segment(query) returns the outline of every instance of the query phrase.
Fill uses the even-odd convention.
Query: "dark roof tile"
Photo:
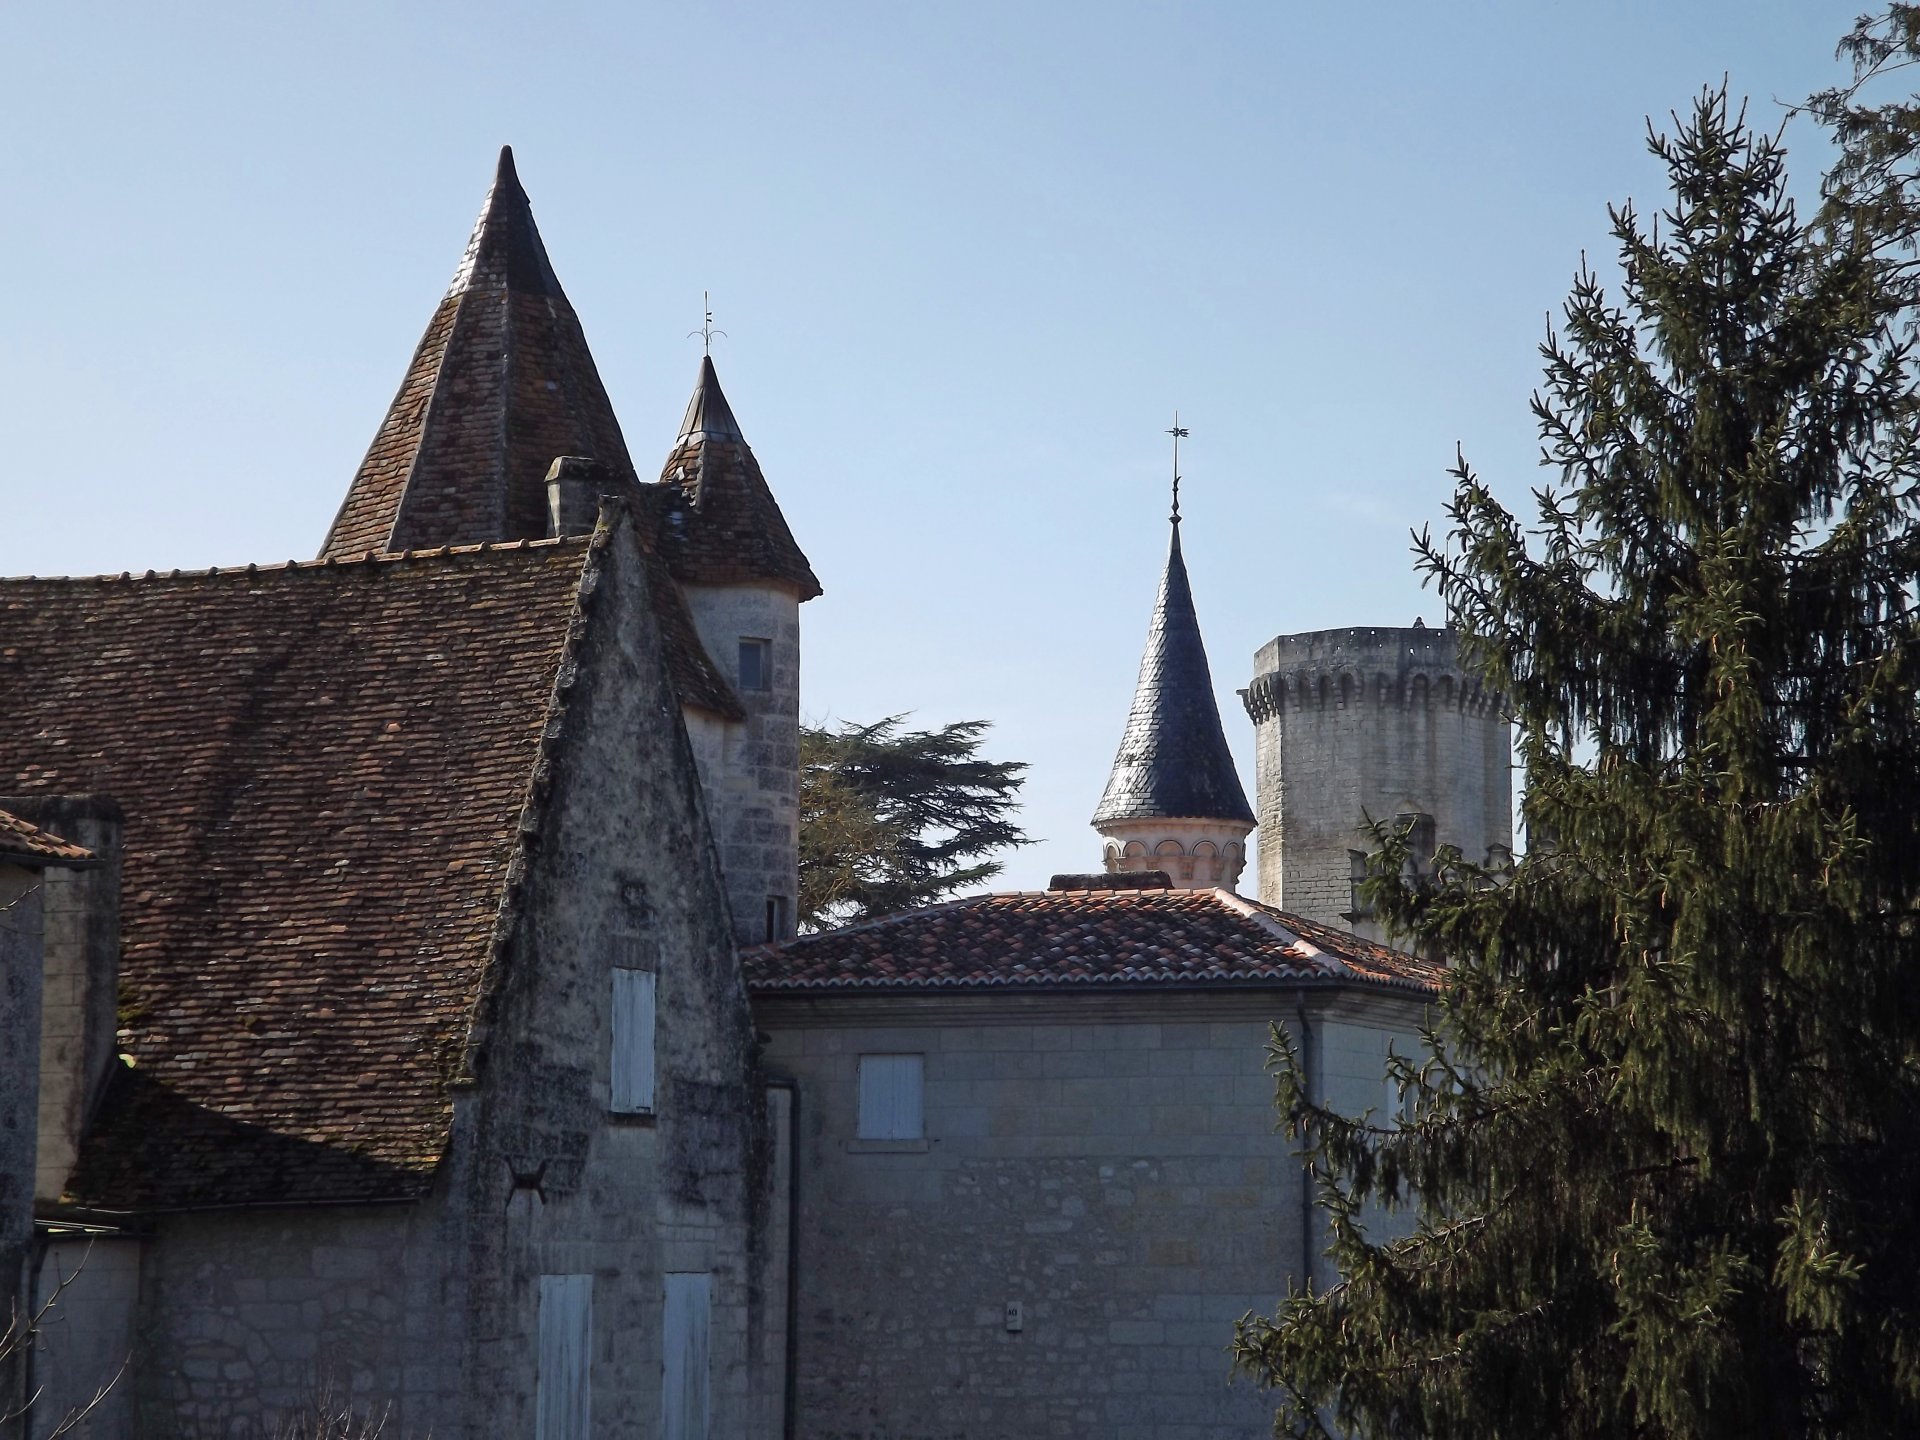
[[[0,580],[0,794],[100,794],[123,807],[121,1048],[131,1059],[85,1144],[70,1199],[110,1209],[394,1197],[422,1191],[442,1153],[451,1114],[447,1085],[463,1058],[469,1015],[485,967],[587,565],[590,541],[571,540],[434,552],[405,559],[238,569],[149,579]]]

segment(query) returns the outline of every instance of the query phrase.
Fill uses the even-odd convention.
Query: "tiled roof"
[[[1069,990],[1121,985],[1211,986],[1255,982],[1349,982],[1427,994],[1437,992],[1442,970],[1434,964],[1220,890],[1150,890],[990,894],[958,900],[748,951],[744,958],[750,990],[756,993],[864,990]]]
[[[502,149],[497,175],[449,289],[432,318],[392,405],[365,457],[322,549],[322,558],[437,546],[543,537],[549,531],[545,474],[557,455],[592,456],[629,487],[637,482],[624,439],[577,318],[552,270],[509,150]]]
[[[29,865],[66,865],[91,862],[95,858],[89,849],[59,838],[17,816],[0,809],[0,862],[14,861]]]
[[[111,1209],[374,1198],[419,1193],[441,1154],[451,1116],[446,1083],[462,1060],[470,1009],[483,973],[590,554],[590,541],[566,540],[363,561],[117,578],[0,580],[0,793],[103,795],[124,808],[120,1047],[133,1064],[117,1073],[70,1190],[73,1202]]]
[[[696,385],[674,447],[661,471],[661,484],[683,496],[684,506],[668,514],[662,549],[680,580],[721,585],[771,579],[794,585],[802,602],[821,594],[821,586],[792,535],[722,391],[710,357],[703,357]]]
[[[1176,517],[1166,567],[1154,608],[1131,709],[1108,784],[1092,820],[1095,826],[1114,821],[1149,818],[1210,819],[1255,824],[1224,735],[1180,543],[1179,521]]]
[[[463,258],[323,545],[320,558],[348,559],[371,553],[544,538],[550,529],[545,474],[560,455],[592,458],[607,472],[613,490],[642,517],[642,543],[659,553],[663,536],[651,487],[640,485],[581,328],[549,262],[508,148],[503,148],[496,176]],[[665,565],[649,568],[649,581],[676,692],[681,702],[733,720],[746,715],[738,698],[701,643],[684,600]]]

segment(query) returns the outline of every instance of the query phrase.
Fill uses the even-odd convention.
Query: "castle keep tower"
[[[1257,898],[1305,917],[1373,933],[1358,905],[1354,884],[1373,845],[1365,827],[1368,819],[1409,824],[1421,862],[1449,843],[1475,862],[1511,844],[1511,729],[1494,696],[1459,667],[1455,632],[1416,625],[1412,629],[1352,628],[1279,636],[1257,652],[1255,679],[1243,696],[1256,728],[1256,788],[1262,837]]]
[[[1169,555],[1153,611],[1133,703],[1106,790],[1091,822],[1103,838],[1103,864],[1107,873],[1163,869],[1178,888],[1234,887],[1245,865],[1245,840],[1255,823],[1224,736],[1180,544],[1177,473]]]

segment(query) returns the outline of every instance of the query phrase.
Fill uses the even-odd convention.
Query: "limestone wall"
[[[1295,996],[1279,992],[1214,995],[1145,992],[1137,995],[760,998],[755,1013],[771,1040],[765,1063],[800,1082],[802,1200],[799,1245],[799,1435],[814,1440],[922,1440],[1001,1435],[1177,1440],[1270,1434],[1270,1401],[1246,1382],[1229,1385],[1232,1322],[1250,1309],[1269,1313],[1303,1263],[1303,1171],[1274,1127],[1273,1083],[1265,1068],[1269,1022],[1297,1025]],[[859,1056],[900,1053],[924,1056],[924,1141],[861,1141],[856,1134]],[[1346,1015],[1349,1025],[1416,1029],[1418,1008],[1387,1001]],[[1332,1053],[1343,1074],[1355,1060],[1345,1039]],[[1333,1001],[1309,1000],[1316,1025]]]
[[[1246,705],[1256,725],[1256,810],[1260,820],[1259,899],[1324,923],[1344,925],[1352,902],[1352,852],[1373,849],[1363,824],[1410,813],[1434,817],[1437,844],[1455,844],[1470,860],[1484,861],[1493,847],[1511,847],[1511,731],[1494,695],[1461,671],[1452,630],[1417,629],[1341,629],[1277,638],[1259,651]]]

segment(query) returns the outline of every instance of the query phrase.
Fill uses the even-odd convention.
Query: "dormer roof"
[[[545,537],[548,523],[544,476],[556,455],[591,456],[628,486],[637,483],[624,439],[579,323],[548,258],[508,147],[501,150],[497,173],[450,286],[437,308],[322,548],[321,558]]]
[[[1105,792],[1092,820],[1096,827],[1112,822],[1140,819],[1216,820],[1254,826],[1256,819],[1246,799],[1224,734],[1180,544],[1179,519],[1175,515],[1167,563],[1156,599],[1131,710]]]
[[[722,390],[710,356],[704,356],[679,435],[661,471],[660,484],[677,493],[680,503],[662,548],[677,578],[694,584],[752,584],[770,580],[792,586],[803,601],[823,593],[807,559],[795,541]]]

